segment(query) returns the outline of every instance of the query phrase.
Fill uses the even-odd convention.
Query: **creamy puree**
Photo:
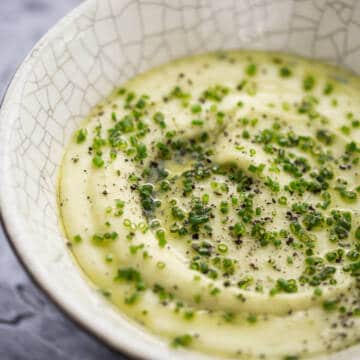
[[[216,356],[244,359],[301,359],[336,351],[356,343],[360,336],[360,222],[359,213],[360,183],[359,179],[360,133],[360,82],[358,77],[338,68],[284,54],[239,51],[194,56],[169,63],[133,78],[94,109],[75,134],[64,155],[60,174],[59,197],[61,217],[69,242],[69,246],[81,268],[105,297],[129,317],[176,348],[187,347]]]

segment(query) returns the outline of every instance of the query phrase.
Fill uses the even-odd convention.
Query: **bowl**
[[[237,48],[264,49],[289,52],[334,63],[360,73],[360,2],[355,0],[339,1],[250,0],[246,1],[144,0],[88,0],[69,14],[44,36],[27,57],[14,76],[3,102],[0,117],[0,195],[1,219],[9,239],[24,265],[42,289],[73,319],[114,348],[138,358],[149,359],[204,359],[209,357],[188,351],[172,349],[118,312],[104,299],[79,270],[67,248],[58,218],[57,195],[58,170],[65,146],[80,122],[98,102],[109,94],[113,88],[138,73],[175,58],[213,50]],[[360,346],[355,346],[326,358],[347,360],[360,358]]]

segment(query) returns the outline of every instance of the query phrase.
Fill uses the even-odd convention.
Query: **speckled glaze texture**
[[[177,0],[172,1],[148,0],[88,0],[66,17],[37,44],[18,71],[8,91],[1,111],[0,128],[0,202],[3,219],[9,236],[23,261],[40,284],[72,317],[117,349],[148,359],[200,359],[204,356],[184,351],[173,351],[116,312],[85,280],[68,252],[58,219],[56,192],[58,169],[65,146],[73,132],[92,108],[116,86],[138,73],[175,58],[205,51],[234,48],[267,49],[290,52],[321,59],[344,66],[356,72],[360,73],[360,2],[356,0],[333,1],[329,0],[241,0],[215,1]],[[359,359],[360,347],[353,347],[331,357],[331,359]]]

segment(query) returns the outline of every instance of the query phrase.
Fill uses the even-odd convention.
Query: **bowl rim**
[[[125,356],[130,359],[139,360],[144,360],[151,359],[150,354],[148,356],[137,348],[135,342],[131,345],[124,340],[115,342],[102,333],[99,329],[91,324],[73,308],[73,306],[67,303],[57,294],[52,291],[49,283],[33,266],[31,258],[24,253],[19,240],[12,229],[13,225],[10,220],[11,206],[7,205],[7,200],[10,195],[5,196],[5,190],[0,188],[0,227],[2,228],[4,236],[17,260],[28,276],[32,284],[36,286],[55,307],[62,314],[69,320],[88,335],[99,342],[112,353]],[[3,95],[0,101],[0,139],[6,138],[4,131],[4,118],[5,108],[12,103],[13,94],[17,87],[21,86],[21,77],[27,73],[26,66],[30,60],[40,57],[40,50],[61,33],[61,29],[65,28],[75,19],[96,3],[96,0],[85,0],[72,9],[52,25],[32,47],[24,58],[17,66],[10,79],[5,86]],[[6,160],[6,152],[4,146],[0,146],[0,167],[4,169],[4,164]],[[0,176],[0,183],[2,186],[6,175],[2,175],[2,180]]]

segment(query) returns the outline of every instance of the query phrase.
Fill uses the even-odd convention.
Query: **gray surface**
[[[31,281],[13,254],[3,233],[0,228],[0,360],[78,360],[90,360],[95,359],[110,360],[115,359],[124,360],[124,357],[113,353],[93,338],[86,334],[55,308]],[[79,4],[82,0],[0,0],[0,42],[1,46],[0,65],[0,97],[4,94],[7,85],[17,67],[37,40],[60,18],[72,8]]]

